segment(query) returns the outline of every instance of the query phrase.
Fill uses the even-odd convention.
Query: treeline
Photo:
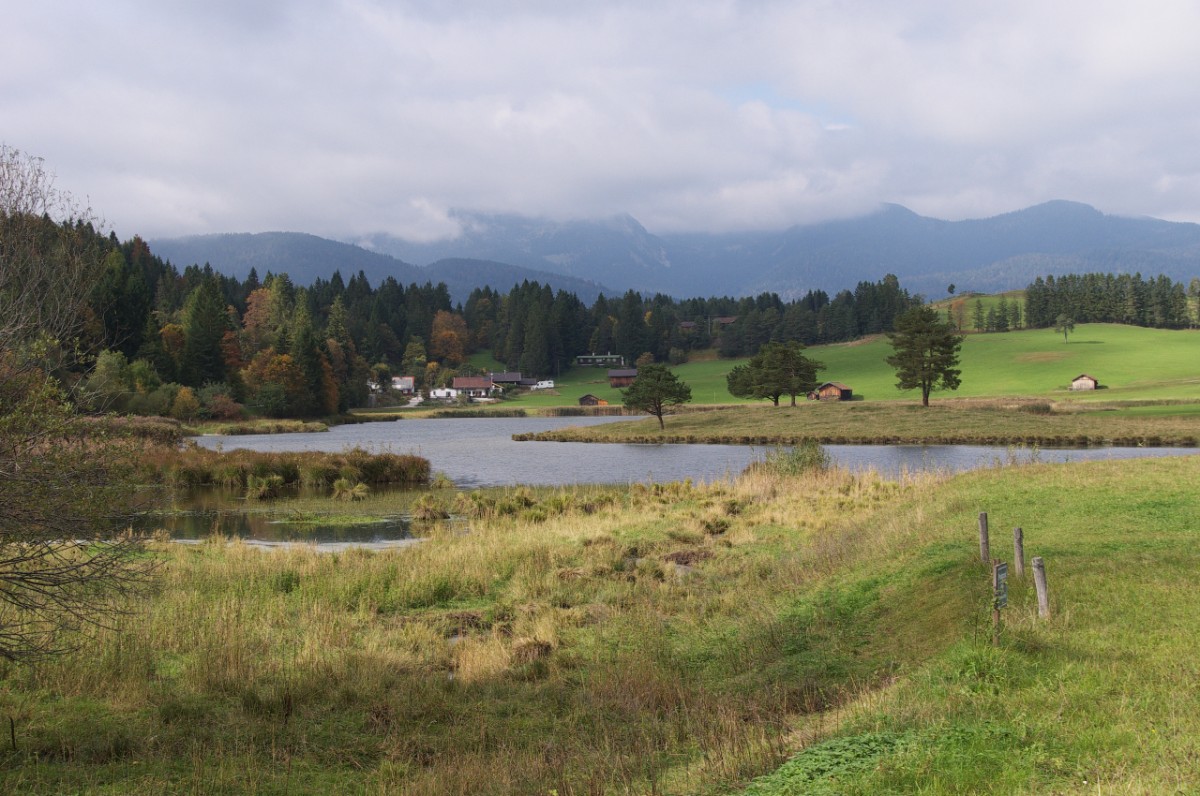
[[[1165,276],[1144,280],[1141,275],[1087,273],[1089,274],[1039,277],[1026,288],[1025,314],[1027,326],[1040,328],[1054,326],[1061,314],[1077,323],[1098,322],[1118,323],[1157,328],[1185,328],[1193,323],[1188,298],[1200,296],[1200,279],[1193,279],[1189,289]]]
[[[532,376],[558,375],[582,353],[619,353],[630,363],[647,354],[659,362],[683,363],[693,350],[718,346],[723,356],[754,354],[766,341],[813,343],[840,341],[891,329],[893,317],[916,302],[892,275],[833,296],[817,290],[789,302],[770,292],[751,298],[674,299],[660,294],[648,298],[633,290],[616,299],[602,296],[589,308],[574,294],[529,281],[502,293],[492,288],[475,289],[464,305],[454,306],[445,284],[402,285],[390,277],[374,288],[361,271],[345,281],[339,271],[306,287],[295,286],[286,274],[250,275],[239,281],[204,265],[179,269],[158,257],[138,238],[125,242],[93,233],[92,245],[103,268],[90,300],[85,346],[98,353],[93,372],[79,384],[92,408],[138,413],[234,418],[248,405],[254,412],[271,416],[320,416],[365,404],[370,380],[386,384],[393,373],[415,376],[417,388],[432,388],[471,372],[466,359],[485,348],[508,367]]]

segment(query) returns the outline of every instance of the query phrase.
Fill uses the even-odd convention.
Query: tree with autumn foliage
[[[465,319],[460,315],[440,309],[433,318],[430,352],[433,357],[443,361],[451,367],[455,367],[465,361],[470,338]]]

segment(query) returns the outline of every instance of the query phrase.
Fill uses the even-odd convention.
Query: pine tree
[[[896,319],[896,331],[887,335],[896,353],[885,360],[897,370],[898,389],[921,389],[922,406],[929,406],[929,394],[937,389],[956,390],[960,384],[959,353],[963,338],[954,332],[935,309],[919,305]]]

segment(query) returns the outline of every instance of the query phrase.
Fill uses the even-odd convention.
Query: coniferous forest
[[[180,269],[152,253],[140,237],[124,242],[88,227],[76,230],[104,263],[103,276],[91,295],[83,348],[95,356],[91,374],[74,376],[91,408],[180,417],[236,418],[246,408],[261,415],[307,417],[329,415],[366,404],[369,383],[402,374],[414,376],[418,390],[441,386],[457,375],[470,375],[469,355],[485,349],[507,367],[530,376],[554,377],[582,353],[619,353],[629,364],[648,353],[656,362],[680,364],[695,350],[716,348],[723,358],[750,357],[766,342],[832,343],[892,330],[895,317],[922,300],[903,289],[894,275],[830,295],[817,289],[789,301],[772,292],[752,297],[676,298],[628,291],[621,296],[601,296],[589,307],[574,294],[527,281],[504,293],[491,287],[475,288],[464,304],[454,304],[445,284],[402,284],[390,277],[373,286],[361,271],[347,279],[338,271],[307,286],[295,285],[286,273],[258,275],[253,269],[243,281],[195,264]],[[1102,321],[1171,328],[1190,325],[1188,291],[1165,276],[1147,280],[1138,275],[1086,274],[1039,278],[1027,287],[1023,327],[1048,327],[1063,313],[1080,323]]]
[[[745,298],[675,298],[629,291],[617,297],[600,296],[589,308],[574,294],[527,281],[504,293],[489,287],[475,289],[464,304],[453,304],[445,284],[402,284],[389,277],[373,287],[362,272],[345,279],[338,271],[307,286],[294,285],[286,273],[258,275],[254,270],[241,282],[207,266],[189,265],[182,270],[154,255],[139,237],[125,242],[90,231],[90,243],[104,259],[104,275],[91,297],[84,347],[96,354],[94,371],[80,382],[94,407],[130,413],[234,418],[245,408],[269,416],[322,416],[365,404],[369,383],[401,374],[415,376],[417,389],[441,386],[455,376],[469,374],[468,356],[485,348],[507,367],[534,376],[557,376],[579,355],[591,352],[621,354],[629,364],[648,353],[657,362],[683,363],[691,351],[718,346],[722,357],[753,355],[767,341],[836,342],[891,329],[893,317],[920,300],[903,289],[893,275],[834,295],[815,290],[788,302],[773,292]]]

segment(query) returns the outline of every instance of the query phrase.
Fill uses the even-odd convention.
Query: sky
[[[981,218],[1060,198],[1090,203],[1106,213],[1200,222],[1200,2],[1165,0],[1140,3],[1099,0],[856,0],[724,1],[484,0],[389,2],[366,0],[106,0],[102,2],[7,2],[0,32],[0,143],[43,159],[59,186],[92,207],[123,240],[222,232],[299,231],[345,240],[380,232],[420,241],[452,237],[460,229],[455,210],[583,219],[629,213],[654,233],[772,229],[868,213],[887,201],[942,219]]]

